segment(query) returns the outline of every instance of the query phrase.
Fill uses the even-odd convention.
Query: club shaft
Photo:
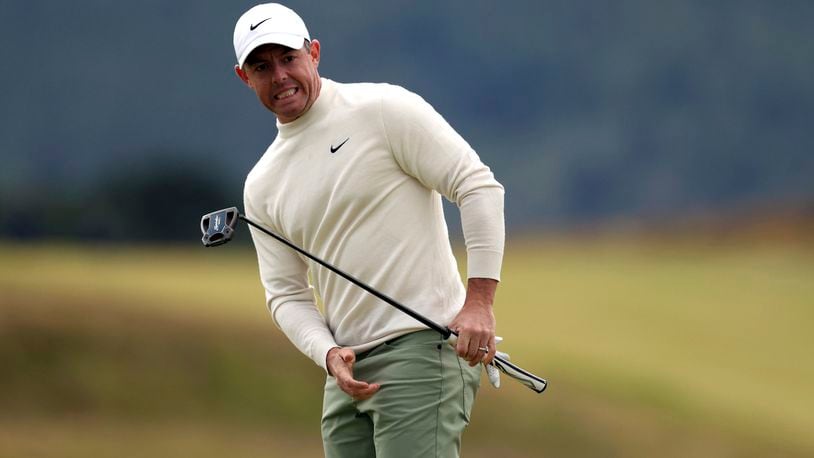
[[[430,328],[438,332],[446,339],[454,333],[447,328],[427,318],[368,285],[327,262],[313,255],[282,237],[255,223],[240,213],[239,218],[251,226],[274,238],[285,245],[321,265],[369,293],[403,312]]]
[[[392,298],[382,293],[363,282],[339,269],[331,264],[315,256],[275,233],[257,224],[240,213],[238,217],[254,228],[272,237],[276,240],[333,272],[369,293],[415,319],[425,325],[429,328],[441,334],[444,339],[448,339],[452,335],[458,335],[448,328],[437,323],[422,315]],[[505,359],[495,355],[495,359],[501,363],[512,368],[516,371],[526,376],[542,382],[544,390],[547,385],[546,381],[524,370]],[[539,393],[543,390],[533,389]]]

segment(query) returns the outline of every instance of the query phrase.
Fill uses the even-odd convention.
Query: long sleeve
[[[261,281],[265,291],[266,303],[274,322],[297,348],[326,371],[326,356],[328,351],[337,345],[331,332],[316,305],[313,290],[308,281],[307,264],[297,253],[267,235],[252,227],[251,232],[257,254]],[[247,215],[254,221],[262,222],[267,219],[252,206],[249,196],[244,196],[244,204]]]
[[[385,132],[396,160],[404,171],[418,180],[426,187],[436,190],[459,207],[467,253],[467,278],[491,278],[499,280],[504,246],[505,233],[503,207],[504,189],[487,166],[482,163],[474,150],[432,107],[419,96],[399,88],[394,88],[395,97],[382,99],[382,116]]]

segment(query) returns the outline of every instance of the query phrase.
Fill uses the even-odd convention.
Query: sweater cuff
[[[330,350],[334,348],[339,348],[340,346],[336,343],[332,341],[321,341],[315,345],[315,362],[321,367],[325,370],[326,374],[330,375],[327,366],[327,355]]]
[[[467,255],[467,278],[488,278],[500,281],[500,277],[503,254],[502,252],[488,251],[470,251]]]

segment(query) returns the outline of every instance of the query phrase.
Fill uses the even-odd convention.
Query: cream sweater
[[[320,95],[306,114],[292,122],[278,125],[278,136],[246,178],[244,197],[246,215],[310,252],[440,324],[447,325],[461,309],[466,294],[451,249],[440,195],[459,205],[468,259],[468,278],[499,278],[504,244],[503,188],[470,147],[424,99],[398,86],[383,84],[341,84],[323,78]],[[324,368],[327,352],[335,346],[346,346],[361,352],[402,334],[425,328],[420,323],[255,229],[251,230],[258,257],[260,275],[271,317],[296,347]],[[322,299],[322,312],[317,308],[313,287]]]

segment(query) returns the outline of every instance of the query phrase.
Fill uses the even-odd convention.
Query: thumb
[[[343,361],[350,367],[352,367],[355,361],[355,353],[352,351],[346,351],[348,352],[343,352],[341,356],[342,356]]]

